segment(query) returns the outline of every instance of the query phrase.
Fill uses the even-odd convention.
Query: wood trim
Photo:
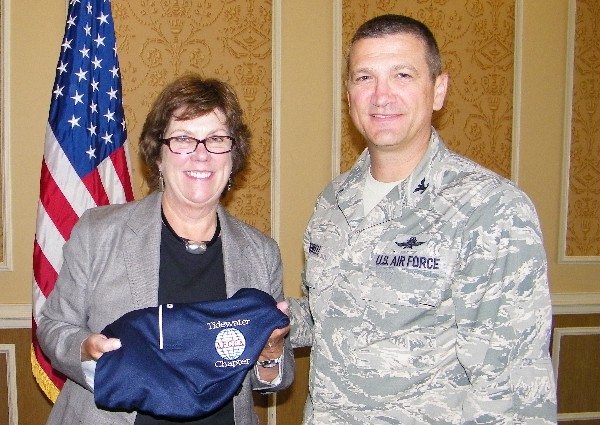
[[[0,344],[0,354],[4,354],[6,358],[7,379],[8,411],[9,425],[18,425],[18,414],[17,391],[16,355],[15,344]]]

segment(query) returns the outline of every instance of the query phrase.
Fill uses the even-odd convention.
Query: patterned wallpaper
[[[224,203],[234,215],[265,232],[270,233],[271,103],[271,20],[272,6],[270,0],[229,0],[225,1],[193,0],[111,0],[123,82],[123,94],[133,168],[139,169],[141,165],[138,160],[138,138],[147,112],[152,102],[163,86],[174,78],[188,72],[194,72],[209,77],[217,77],[229,82],[235,87],[253,134],[250,157],[245,172],[236,178],[233,191]],[[134,181],[136,198],[142,198],[148,190],[141,181]]]
[[[600,41],[600,25],[598,21],[600,14],[600,0],[578,0],[576,4],[575,53],[573,76],[573,91],[570,157],[566,252],[567,256],[600,256]]]
[[[503,0],[476,1],[468,0],[343,0],[343,36],[344,56],[353,32],[363,21],[378,15],[390,13],[405,14],[425,22],[435,35],[442,54],[445,70],[450,74],[450,85],[444,108],[434,116],[434,125],[451,148],[506,177],[510,177],[511,164],[514,30],[514,2]],[[353,127],[347,114],[345,89],[343,94],[342,145],[341,171],[347,171],[365,146],[360,135]]]

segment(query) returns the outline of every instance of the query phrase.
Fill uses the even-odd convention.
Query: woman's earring
[[[227,186],[226,189],[228,191],[230,191],[232,186],[232,180],[231,176],[228,180]]]
[[[165,187],[164,183],[164,179],[161,171],[159,169],[159,191],[164,192]]]

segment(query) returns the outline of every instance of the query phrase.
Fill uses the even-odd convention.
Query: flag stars
[[[57,98],[61,96],[63,96],[63,92],[64,86],[60,86],[60,87],[57,85],[55,90],[52,92],[55,94],[55,98]]]
[[[76,25],[75,20],[76,18],[73,16],[69,16],[69,18],[67,22],[67,24],[69,28],[75,25]]]
[[[95,19],[98,19],[101,26],[103,24],[108,24],[108,15],[105,15],[104,13],[100,13],[102,14]]]
[[[79,79],[79,82],[83,81],[81,80],[86,80],[87,82],[87,78],[86,75],[88,71],[84,71],[80,66],[80,69],[78,73],[75,73]]]
[[[101,65],[102,59],[98,59],[96,55],[94,58],[94,61],[92,61],[93,66],[94,64],[94,69],[102,68]]]
[[[75,95],[71,97],[75,102],[75,105],[79,104],[77,103],[82,103],[83,105],[83,102],[82,97],[83,99],[83,94],[79,94],[77,90],[76,89]]]
[[[80,50],[79,50],[82,55],[82,58],[86,58],[85,57],[89,58],[89,51],[91,50],[84,46],[84,48]]]
[[[71,42],[74,40],[70,39],[72,40],[65,39],[65,40],[61,46],[64,48],[63,51],[67,51],[67,49],[71,49]]]
[[[97,37],[94,41],[97,45],[98,48],[100,45],[105,46],[104,42],[105,38],[106,37],[100,37],[99,33]]]
[[[109,99],[117,99],[117,90],[116,90],[111,87],[110,91],[105,93],[109,95]]]
[[[112,144],[112,140],[111,140],[113,135],[108,133],[109,132],[105,132],[105,135],[101,137],[105,142],[105,144]]]
[[[89,149],[86,152],[87,155],[88,153],[89,159],[96,158],[95,151],[95,149],[90,145]]]
[[[110,111],[110,108],[104,116],[105,117],[106,117],[109,122],[112,121],[114,121],[114,115],[115,113]]]
[[[79,146],[76,151],[67,153],[82,160],[82,164],[76,164],[77,159],[73,159],[73,164],[82,168],[94,165],[123,144],[122,138],[127,130],[121,102],[122,91],[120,85],[121,77],[119,65],[117,61],[117,47],[113,37],[113,18],[107,6],[111,0],[66,0],[72,5],[66,16],[68,31],[62,39],[61,55],[55,68],[57,78],[52,88],[52,101],[56,101],[60,115],[57,125],[62,125],[64,137],[74,138]]]
[[[67,72],[67,68],[66,70],[68,64],[61,61],[60,65],[57,68],[58,71],[60,71],[60,74]]]
[[[71,125],[71,128],[77,127],[81,126],[79,124],[80,117],[75,117],[75,115],[73,115],[71,119],[68,121]]]

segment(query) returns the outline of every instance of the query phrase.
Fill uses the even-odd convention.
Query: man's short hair
[[[401,34],[410,34],[420,39],[425,44],[426,50],[426,60],[429,67],[431,78],[434,79],[442,73],[442,64],[440,52],[434,36],[428,27],[424,23],[404,15],[388,14],[373,18],[363,23],[356,31],[353,36],[348,50],[347,61],[347,69],[349,72],[350,58],[350,53],[353,45],[359,40],[369,38],[378,38],[390,35]]]

